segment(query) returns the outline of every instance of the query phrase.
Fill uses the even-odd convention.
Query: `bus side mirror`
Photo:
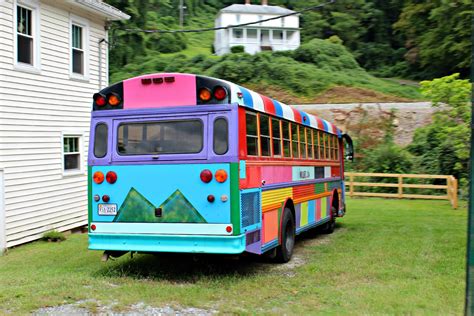
[[[345,142],[345,159],[352,162],[354,159],[354,151],[353,142],[351,138],[348,134],[343,134],[342,137]]]

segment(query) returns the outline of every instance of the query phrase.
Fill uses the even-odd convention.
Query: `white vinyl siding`
[[[36,4],[41,32],[37,42],[40,44],[41,72],[29,72],[17,69],[15,44],[16,28],[16,1],[0,1],[0,170],[3,170],[4,186],[4,206],[6,234],[6,246],[10,247],[40,238],[44,232],[54,229],[63,231],[87,224],[87,153],[92,95],[99,90],[99,57],[98,42],[107,36],[104,26],[104,21],[80,10],[74,10],[74,14],[82,18],[81,22],[87,21],[88,38],[83,37],[85,47],[88,51],[88,81],[71,78],[70,58],[71,50],[71,22],[76,20],[71,17],[70,6],[65,2],[49,0],[35,1],[17,0],[19,4]],[[63,136],[81,136],[81,169],[73,174],[63,173]],[[107,85],[107,47],[102,45],[102,83]]]

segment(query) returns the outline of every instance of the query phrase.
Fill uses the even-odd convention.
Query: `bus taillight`
[[[111,171],[109,171],[108,173],[107,171],[106,177],[106,181],[111,184],[114,184],[117,180],[117,174],[115,172]]]
[[[221,169],[220,169],[216,171],[215,176],[216,181],[220,182],[221,183],[225,182],[227,179],[227,174],[225,170]]]
[[[97,184],[101,184],[104,180],[104,174],[102,172],[98,171],[94,173],[93,177],[93,181]]]
[[[106,105],[107,101],[106,97],[102,94],[98,93],[96,93],[93,95],[93,99],[96,104],[96,105],[101,107]]]
[[[113,93],[110,93],[107,98],[108,99],[108,103],[112,106],[117,106],[121,103],[121,99],[120,98],[117,94]]]
[[[203,182],[208,183],[211,181],[213,176],[211,171],[207,169],[204,169],[200,174],[200,178]]]
[[[212,96],[211,91],[207,88],[201,88],[199,91],[199,96],[200,100],[206,102],[210,100]]]
[[[224,87],[220,86],[217,86],[214,90],[214,97],[218,100],[220,101],[225,99],[227,95],[227,91]]]

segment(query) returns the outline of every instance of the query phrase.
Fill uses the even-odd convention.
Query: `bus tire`
[[[334,232],[336,225],[336,211],[335,207],[331,207],[331,217],[329,221],[329,222],[326,223],[323,228],[322,231],[323,234],[331,234]]]
[[[295,221],[291,211],[289,208],[285,208],[281,226],[282,228],[281,237],[282,235],[281,245],[277,247],[275,261],[280,263],[284,263],[289,262],[291,258],[293,253],[295,242]]]

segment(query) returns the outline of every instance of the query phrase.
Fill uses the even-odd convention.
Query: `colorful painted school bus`
[[[285,262],[291,259],[296,234],[320,225],[327,232],[334,230],[336,217],[344,216],[345,211],[343,174],[345,157],[353,156],[351,139],[331,123],[227,81],[190,74],[164,73],[135,77],[105,88],[94,96],[89,152],[89,250],[104,250],[104,256],[117,256],[127,252],[171,252],[237,254],[245,252],[257,254],[271,253],[278,261]]]

